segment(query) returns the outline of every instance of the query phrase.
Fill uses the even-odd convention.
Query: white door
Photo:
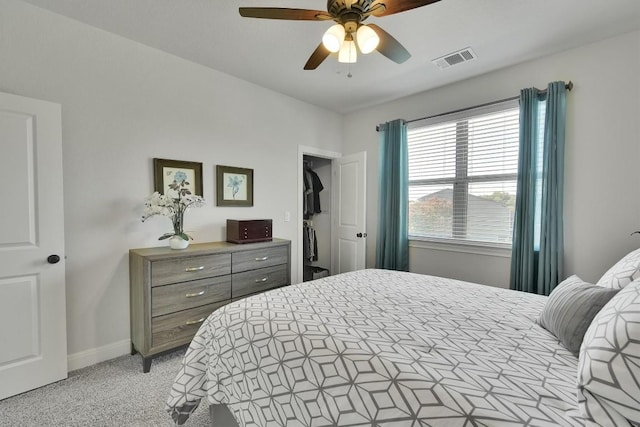
[[[8,397],[65,378],[67,374],[64,241],[63,220],[61,115],[60,105],[38,100],[0,93],[0,218],[0,324],[0,399]]]
[[[331,252],[332,260],[331,275],[365,268],[366,246],[366,151],[334,159],[332,166],[332,191],[334,203],[334,208],[332,212],[333,237]]]

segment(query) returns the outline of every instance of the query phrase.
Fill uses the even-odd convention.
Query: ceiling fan
[[[376,50],[396,63],[403,63],[412,56],[395,38],[375,24],[362,24],[369,16],[382,17],[435,3],[441,0],[327,0],[327,11],[303,9],[264,7],[239,7],[239,14],[244,17],[289,20],[327,21],[331,20],[337,22],[323,34],[322,41],[311,55],[304,67],[305,70],[314,70],[332,53],[338,53],[338,62],[352,63],[356,62],[358,48],[362,54],[366,54]]]

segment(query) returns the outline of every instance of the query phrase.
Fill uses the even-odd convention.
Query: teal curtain
[[[511,288],[528,292],[534,292],[537,272],[536,267],[537,263],[535,249],[536,188],[537,174],[537,155],[538,125],[537,121],[539,106],[537,89],[530,88],[521,90],[520,97],[520,117],[518,175],[512,249],[510,280]]]
[[[564,249],[563,228],[564,163],[565,151],[565,131],[566,91],[564,82],[554,82],[549,84],[547,91],[546,104],[545,126],[542,174],[543,178],[542,183],[540,233],[540,250],[537,281],[539,293],[547,295],[562,281]]]
[[[520,132],[519,165],[512,251],[510,284],[512,289],[545,295],[549,294],[562,279],[564,249],[563,228],[564,158],[565,132],[566,87],[564,82],[551,82],[545,92],[532,88],[522,90],[520,96]]]
[[[399,119],[380,125],[379,130],[379,180],[378,203],[378,222],[376,248],[376,268],[404,271],[409,271],[408,220],[408,161],[407,128],[406,123]]]

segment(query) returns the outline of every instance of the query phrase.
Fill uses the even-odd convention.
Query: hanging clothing
[[[313,179],[310,170],[306,167],[303,172],[304,180],[303,200],[304,208],[304,219],[309,219],[313,214],[314,210],[313,201]]]
[[[324,188],[323,184],[318,176],[314,171],[307,167],[305,167],[303,173],[304,188],[303,195],[303,209],[304,219],[308,219],[316,213],[321,213],[320,199],[319,194]]]
[[[320,179],[316,173],[312,171],[309,172],[311,173],[313,192],[312,191],[313,199],[313,213],[321,213],[320,200],[320,195],[319,197],[320,192],[324,189],[324,187]]]
[[[317,241],[315,231],[311,226],[305,224],[303,228],[303,255],[305,261],[318,261],[318,252]]]

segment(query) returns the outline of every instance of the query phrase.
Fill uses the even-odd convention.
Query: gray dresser
[[[290,240],[274,239],[269,242],[238,244],[223,242],[215,242],[190,245],[186,250],[173,250],[167,247],[133,249],[129,251],[131,331],[132,353],[139,352],[143,358],[143,373],[150,370],[152,358],[188,344],[201,324],[211,312],[232,301],[257,293],[290,284]]]

